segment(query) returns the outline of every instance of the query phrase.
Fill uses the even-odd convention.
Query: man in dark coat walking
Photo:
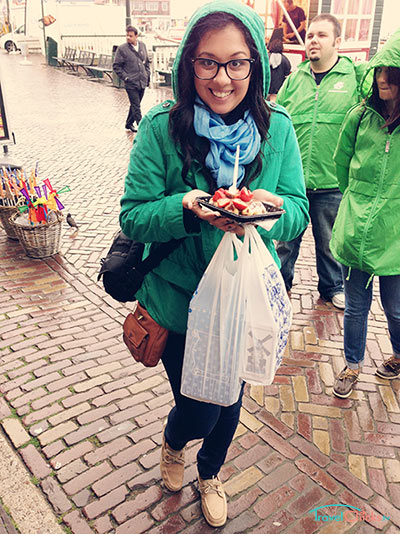
[[[149,85],[150,79],[150,69],[149,60],[145,44],[137,39],[138,31],[133,25],[126,28],[126,38],[127,42],[119,46],[116,53],[113,65],[113,69],[120,79],[124,82],[126,91],[128,95],[130,103],[130,107],[126,122],[125,128],[133,132],[137,132],[134,121],[137,127],[142,117],[140,106],[144,94],[145,88]]]

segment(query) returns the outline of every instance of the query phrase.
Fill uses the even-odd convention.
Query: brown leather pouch
[[[123,339],[135,360],[141,363],[147,367],[153,367],[157,365],[164,351],[168,336],[168,330],[156,323],[152,317],[148,314],[147,310],[138,303],[137,307],[134,313],[129,313],[125,320],[123,327]]]

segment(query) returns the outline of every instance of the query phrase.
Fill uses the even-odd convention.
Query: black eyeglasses
[[[208,58],[195,58],[191,60],[193,65],[194,74],[197,78],[203,80],[210,80],[216,77],[221,67],[224,67],[227,75],[230,79],[238,81],[246,79],[250,74],[255,60],[251,58],[249,59],[234,59],[225,63],[221,63]]]

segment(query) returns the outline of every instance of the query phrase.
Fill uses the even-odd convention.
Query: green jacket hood
[[[182,52],[184,48],[190,33],[200,19],[211,13],[218,12],[225,12],[233,15],[238,19],[246,26],[250,33],[260,54],[263,72],[263,86],[265,98],[267,96],[270,83],[270,73],[268,55],[265,43],[265,30],[263,21],[259,15],[251,8],[235,1],[230,1],[216,0],[205,5],[200,8],[194,13],[189,21],[187,28],[177,52],[172,71],[172,86],[175,99],[178,97],[178,86],[177,81],[179,64],[182,56]]]
[[[375,54],[367,64],[366,69],[361,84],[361,94],[364,99],[369,96],[372,89],[374,69],[380,66],[391,66],[400,68],[400,27],[389,39],[382,48],[382,49]]]

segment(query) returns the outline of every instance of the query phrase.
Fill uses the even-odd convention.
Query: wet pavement
[[[121,341],[121,326],[129,307],[112,301],[95,280],[100,258],[104,255],[118,226],[119,202],[133,136],[124,130],[128,104],[126,93],[103,82],[93,82],[46,65],[42,57],[30,55],[31,66],[20,65],[21,56],[1,54],[2,86],[6,92],[9,120],[18,142],[9,151],[29,171],[38,163],[40,179],[49,178],[56,189],[68,184],[72,190],[59,198],[80,226],[77,234],[63,222],[61,254],[44,260],[28,259],[18,242],[8,240],[0,229],[0,420],[3,431],[61,524],[74,534],[205,533],[215,531],[227,533],[348,533],[400,532],[400,380],[386,381],[374,377],[374,370],[391,351],[381,304],[375,299],[371,310],[365,366],[356,390],[346,401],[331,396],[334,375],[343,368],[342,333],[343,313],[318,298],[312,235],[307,231],[298,263],[292,297],[294,316],[289,348],[272,386],[247,386],[239,427],[221,474],[229,500],[229,522],[221,529],[208,528],[201,515],[195,465],[198,442],[188,446],[184,489],[173,495],[163,488],[158,467],[162,424],[173,401],[162,365],[149,370],[134,362]],[[143,111],[170,96],[169,88],[150,88],[143,101]],[[349,512],[351,506],[360,509],[358,515]]]

